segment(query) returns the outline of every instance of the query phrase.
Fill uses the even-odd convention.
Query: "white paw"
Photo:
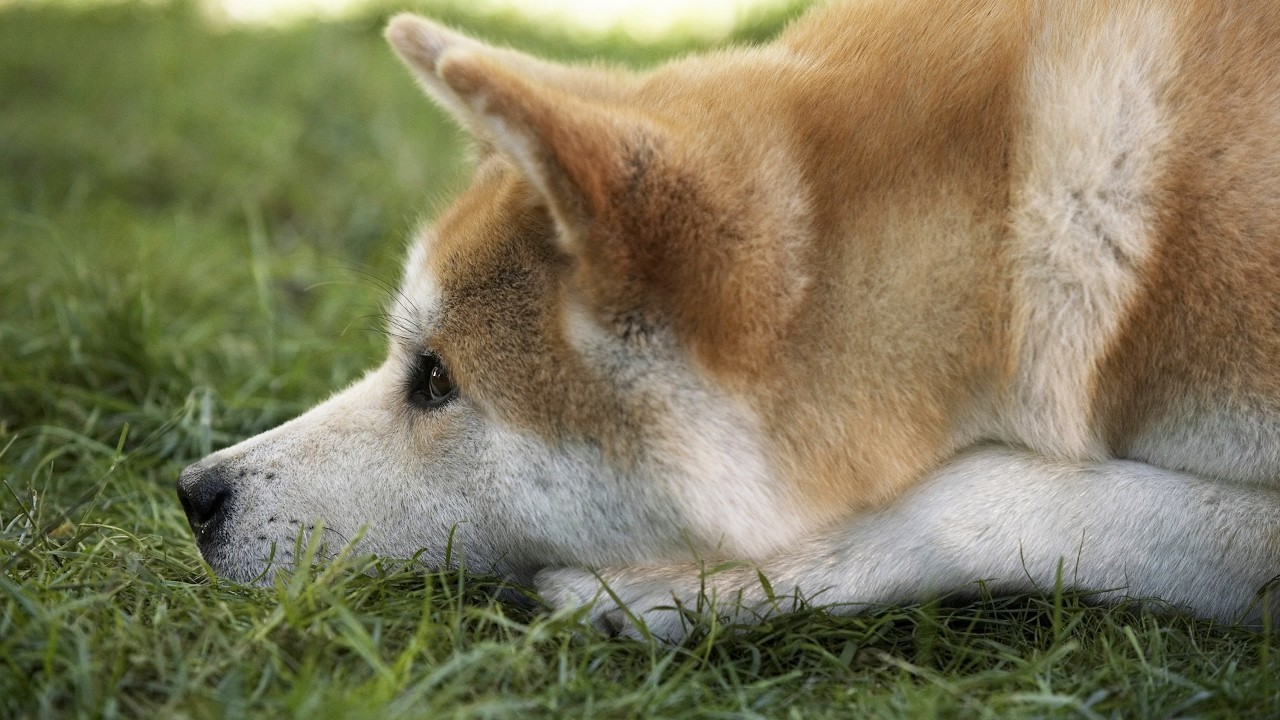
[[[603,633],[640,639],[654,638],[667,643],[679,643],[697,626],[717,618],[737,622],[759,620],[759,615],[743,607],[744,573],[733,571],[708,575],[696,564],[654,567],[605,569],[598,573],[576,568],[543,569],[534,578],[535,587],[544,600],[556,610],[575,610],[587,608],[583,620]]]
[[[633,570],[605,571],[599,574],[577,568],[560,568],[540,571],[534,578],[535,587],[544,600],[556,610],[577,610],[586,607],[584,621],[603,633],[637,639],[653,638],[668,643],[680,643],[699,620],[699,591],[680,592],[675,589],[676,584],[690,584],[690,578],[665,577]],[[692,583],[697,583],[696,569],[692,569]]]

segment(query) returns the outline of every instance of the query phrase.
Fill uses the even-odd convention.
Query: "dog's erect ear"
[[[428,94],[455,117],[466,123],[469,113],[466,103],[447,86],[439,74],[439,63],[447,53],[474,52],[483,50],[484,46],[478,42],[418,16],[403,13],[394,17],[387,26],[385,34],[388,41]]]
[[[558,243],[575,260],[574,287],[605,322],[633,323],[655,318],[670,325],[700,358],[712,365],[746,371],[753,358],[768,358],[765,348],[783,332],[807,285],[797,242],[805,227],[798,181],[739,145],[721,146],[704,134],[690,134],[670,117],[645,114],[631,98],[635,76],[545,62],[513,51],[493,48],[410,14],[392,19],[386,36],[428,93],[484,142],[511,158],[544,199],[559,227]]]
[[[509,50],[495,49],[416,16],[404,14],[395,17],[386,29],[387,38],[427,92],[479,138],[515,160],[528,180],[541,192],[566,233],[565,242],[573,242],[575,232],[608,208],[608,186],[618,177],[628,138],[634,140],[645,132],[641,121],[564,88],[578,78],[587,86],[599,81],[587,69],[574,79],[576,69],[555,65]]]

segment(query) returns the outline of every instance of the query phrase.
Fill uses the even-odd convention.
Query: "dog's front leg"
[[[712,611],[737,623],[792,609],[796,597],[853,611],[861,604],[891,604],[917,601],[941,593],[974,590],[980,580],[997,593],[1050,592],[1060,578],[1064,587],[1097,592],[1099,598],[1155,597],[1204,616],[1230,621],[1255,621],[1262,612],[1277,609],[1275,600],[1258,601],[1258,591],[1280,572],[1280,493],[1273,489],[1216,482],[1135,462],[1067,463],[1004,447],[981,447],[963,453],[885,509],[862,515],[762,562],[715,568],[712,563],[604,569],[598,573],[573,568],[543,570],[535,580],[541,594],[557,607],[590,604],[589,621],[604,630],[638,637],[637,618],[657,637],[675,642],[686,632],[689,614]]]

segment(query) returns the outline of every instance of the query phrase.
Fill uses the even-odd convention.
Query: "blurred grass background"
[[[486,580],[395,566],[331,567],[264,590],[222,584],[201,564],[172,490],[179,469],[192,459],[290,418],[378,361],[384,348],[377,313],[396,277],[406,236],[466,180],[465,154],[458,133],[419,93],[380,38],[381,25],[396,5],[369,6],[339,20],[257,28],[212,22],[197,3],[0,4],[0,612],[0,717],[1273,717],[1280,716],[1280,656],[1274,636],[1188,620],[1093,608],[1072,596],[888,609],[848,620],[807,612],[739,633],[709,627],[678,649],[616,641],[575,633],[573,619],[515,610],[492,600]],[[619,32],[587,37],[502,14],[476,15],[461,2],[426,5],[427,13],[495,41],[560,58],[600,57],[641,66],[706,43],[678,35],[641,46]],[[788,4],[746,22],[729,40],[765,39],[799,8]]]

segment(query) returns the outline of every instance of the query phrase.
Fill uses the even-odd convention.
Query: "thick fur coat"
[[[536,584],[553,604],[595,603],[590,617],[601,626],[633,633],[619,600],[664,638],[683,632],[674,605],[693,605],[704,590],[724,613],[743,619],[785,609],[796,594],[824,603],[894,603],[978,587],[1025,593],[1063,585],[1113,596],[1155,597],[1204,616],[1252,622],[1277,604],[1259,590],[1280,572],[1280,33],[1280,6],[1269,0],[865,0],[816,8],[770,45],[690,56],[642,73],[551,63],[483,44],[411,15],[394,18],[386,35],[424,90],[478,140],[479,156],[471,187],[413,241],[402,287],[390,306],[397,328],[385,365],[299,419],[209,457],[185,471],[178,486],[204,556],[220,574],[248,582],[292,563],[296,537],[322,527],[370,552],[442,562],[452,533],[470,565]],[[747,562],[710,576],[699,569],[728,558]]]

